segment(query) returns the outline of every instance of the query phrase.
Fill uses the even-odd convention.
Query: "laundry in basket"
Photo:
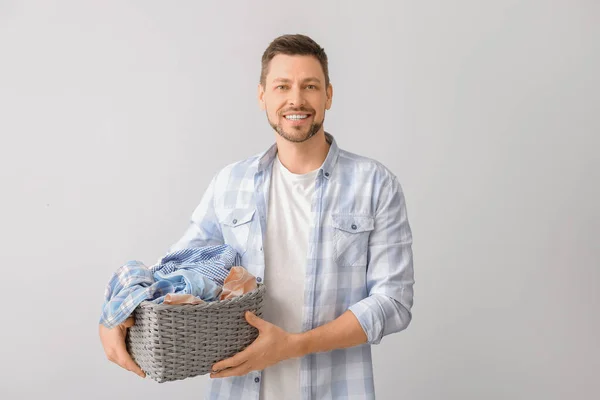
[[[135,318],[135,325],[129,329],[126,343],[131,356],[149,376],[159,382],[175,380],[208,373],[214,363],[231,356],[247,347],[258,336],[258,331],[246,322],[244,315],[245,311],[252,311],[261,317],[265,287],[256,283],[255,278],[243,268],[235,265],[239,260],[237,253],[228,245],[221,245],[185,249],[168,254],[150,269],[138,261],[131,261],[121,267],[113,276],[106,288],[101,323],[110,328],[119,325],[132,314]],[[173,294],[193,295],[205,301],[200,304],[163,304],[165,297]]]

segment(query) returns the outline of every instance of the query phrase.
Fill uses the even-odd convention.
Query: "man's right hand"
[[[99,323],[99,333],[103,348],[108,359],[125,369],[133,372],[143,378],[147,375],[142,370],[133,360],[127,350],[125,342],[128,328],[134,325],[134,320],[132,316],[116,327],[110,329]]]

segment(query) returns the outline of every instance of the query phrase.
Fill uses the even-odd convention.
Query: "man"
[[[396,178],[388,169],[376,161],[341,150],[332,136],[324,131],[325,112],[331,108],[333,89],[329,81],[327,56],[319,45],[305,35],[284,35],[274,40],[263,54],[258,100],[275,132],[276,144],[266,152],[226,167],[215,175],[194,213],[188,230],[169,250],[225,243],[235,248],[242,257],[242,265],[268,287],[263,320],[250,313],[246,315],[247,322],[259,329],[259,337],[247,349],[214,365],[208,395],[208,399],[237,399],[262,400],[375,398],[370,345],[379,343],[383,336],[406,329],[410,321],[413,293],[412,237],[401,187]],[[145,376],[125,351],[124,338],[128,324],[110,330],[100,325],[100,333],[108,358],[125,368]]]

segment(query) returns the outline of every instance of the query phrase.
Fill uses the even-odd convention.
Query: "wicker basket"
[[[245,311],[252,311],[261,318],[265,288],[263,284],[259,284],[256,290],[235,298],[196,305],[172,305],[158,304],[147,301],[142,302],[134,311],[135,325],[129,328],[126,341],[128,350],[134,360],[149,377],[160,383],[188,378],[209,373],[213,364],[230,357],[244,349],[254,341],[259,332],[245,321]]]

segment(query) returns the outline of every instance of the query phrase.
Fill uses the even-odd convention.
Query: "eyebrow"
[[[318,78],[314,77],[308,77],[310,78],[306,78],[301,82],[303,83],[312,82],[316,82],[320,84],[321,82]],[[277,78],[273,80],[273,83],[278,82],[286,83],[290,83],[291,81],[290,79],[284,78]]]

